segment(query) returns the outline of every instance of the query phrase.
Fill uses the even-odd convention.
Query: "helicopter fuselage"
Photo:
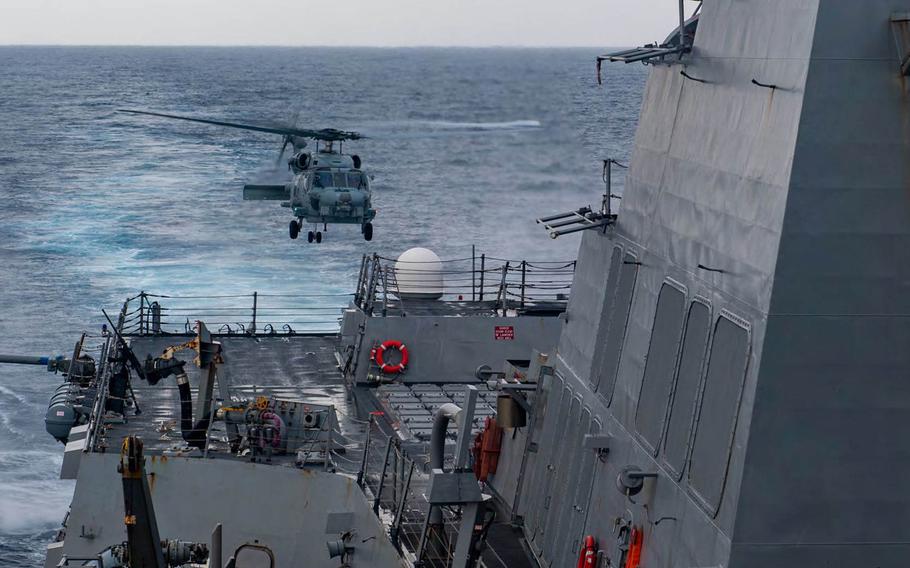
[[[283,205],[290,207],[295,218],[289,225],[290,238],[295,239],[303,228],[304,222],[316,225],[315,230],[308,233],[308,241],[322,242],[322,233],[319,229],[320,224],[325,228],[330,224],[358,224],[365,239],[371,241],[373,233],[372,221],[376,214],[371,202],[370,176],[360,168],[361,162],[359,156],[334,152],[329,143],[328,148],[311,152],[299,151],[288,160],[289,167],[295,173],[292,180],[285,188],[288,199]]]
[[[319,224],[342,223],[364,225],[372,220],[376,213],[371,206],[370,178],[363,170],[356,166],[360,159],[353,156],[331,152],[315,152],[311,153],[298,153],[290,159],[290,165],[295,174],[289,188],[290,199],[289,204],[295,217],[305,222]]]

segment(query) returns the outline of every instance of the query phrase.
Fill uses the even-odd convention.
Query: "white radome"
[[[395,271],[399,295],[401,299],[440,299],[444,292],[444,283],[441,260],[434,252],[426,248],[416,247],[406,251],[399,256],[395,264]]]

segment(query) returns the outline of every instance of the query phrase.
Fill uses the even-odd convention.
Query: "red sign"
[[[514,326],[494,326],[494,340],[514,340]]]

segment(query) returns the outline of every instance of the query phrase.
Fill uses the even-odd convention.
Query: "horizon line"
[[[140,43],[133,44],[113,43],[101,43],[97,44],[79,43],[0,43],[0,48],[19,47],[70,47],[87,48],[110,47],[135,48],[283,48],[342,48],[365,49],[598,49],[602,50],[607,49],[621,48],[625,46],[583,45],[550,45],[506,44],[470,45],[453,44],[443,45],[439,44],[389,45],[349,44],[351,45],[331,44],[233,44],[228,43],[170,44]]]

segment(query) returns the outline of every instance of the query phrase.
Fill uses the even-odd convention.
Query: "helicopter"
[[[280,200],[282,206],[290,208],[294,218],[289,223],[289,237],[297,240],[306,222],[315,225],[307,234],[307,242],[321,243],[328,224],[359,224],[364,239],[369,242],[373,236],[373,221],[377,211],[371,207],[371,182],[373,178],[361,169],[362,161],[357,154],[344,154],[342,150],[344,141],[363,139],[362,135],[356,132],[331,129],[307,129],[277,124],[247,124],[140,110],[118,109],[121,113],[159,117],[282,135],[284,139],[275,165],[280,165],[288,145],[293,149],[287,163],[293,178],[286,184],[244,184],[243,200]],[[305,151],[308,139],[316,141],[314,152]]]

